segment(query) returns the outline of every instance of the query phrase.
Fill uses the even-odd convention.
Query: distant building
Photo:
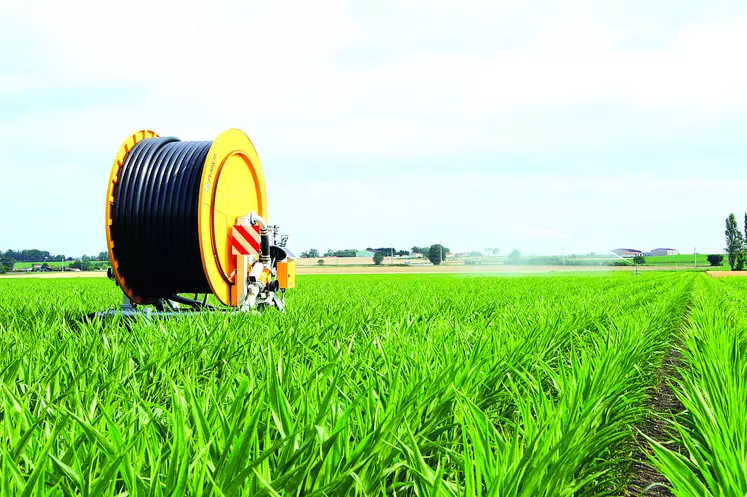
[[[364,251],[357,251],[356,253],[356,257],[373,257],[375,253],[374,251],[362,250]]]
[[[634,257],[642,254],[641,250],[626,248],[620,248],[610,251],[613,253],[619,256],[624,257]]]
[[[656,248],[651,250],[651,255],[654,256],[662,256],[677,255],[678,253],[679,252],[675,249],[671,248]]]

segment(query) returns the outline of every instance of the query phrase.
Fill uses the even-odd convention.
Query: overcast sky
[[[145,128],[186,140],[210,140],[231,126],[244,130],[256,145],[266,177],[270,220],[292,235],[289,243],[296,251],[443,243],[456,251],[499,247],[504,254],[516,247],[528,253],[590,252],[625,246],[646,250],[661,246],[712,252],[723,249],[724,218],[733,211],[741,221],[747,208],[747,65],[747,2],[710,0],[486,1],[233,2],[120,2],[68,2],[33,0],[3,4],[0,34],[0,249],[38,248],[71,255],[105,250],[103,207],[106,184],[114,156],[127,134]]]

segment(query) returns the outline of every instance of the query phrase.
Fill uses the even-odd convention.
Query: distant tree
[[[301,258],[317,258],[321,257],[317,249],[311,249],[309,250],[301,253]]]
[[[324,257],[331,257],[335,256],[335,252],[330,249],[325,252]]]
[[[521,251],[517,249],[513,249],[511,253],[507,256],[507,259],[509,263],[516,264],[520,261],[521,257]]]
[[[428,249],[427,256],[431,263],[435,265],[439,265],[443,260],[448,249],[444,247],[440,244],[434,244]]]
[[[723,254],[710,254],[706,257],[711,266],[721,266],[724,258]]]
[[[396,249],[392,247],[378,247],[380,248],[376,248],[372,249],[372,251],[377,252],[383,252],[385,256],[390,256],[398,253]]]
[[[406,250],[401,250],[396,252],[395,251],[395,255],[400,256],[406,256],[411,255],[409,254],[411,253]]]
[[[468,256],[473,257],[482,256],[482,254],[481,252],[477,250],[472,250],[474,251],[469,252]]]
[[[429,252],[429,247],[425,247],[413,246],[411,249],[411,253],[425,255]]]
[[[744,265],[743,256],[745,241],[738,227],[734,214],[732,212],[726,220],[725,239],[726,237],[726,246],[725,250],[728,256],[729,264],[732,270],[736,269],[740,260]]]
[[[356,257],[358,251],[355,249],[347,249],[343,250],[339,250],[334,253],[338,257]]]
[[[642,265],[645,264],[645,257],[642,255],[640,254],[633,257],[633,262],[638,265]]]
[[[321,258],[317,260],[317,264],[321,266],[322,265],[324,265],[325,261]]]
[[[4,274],[14,269],[15,259],[8,257],[0,253],[0,274]]]
[[[92,260],[92,258],[91,257],[84,254],[81,258],[82,261],[86,261],[87,262]]]
[[[381,265],[384,260],[385,257],[383,252],[375,252],[373,257],[373,261],[375,265]]]
[[[99,261],[109,261],[109,255],[107,251],[103,251],[99,253],[99,255],[95,258]]]

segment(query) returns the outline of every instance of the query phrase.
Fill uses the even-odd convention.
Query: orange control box
[[[289,260],[285,262],[278,262],[276,266],[277,272],[277,278],[280,288],[286,289],[295,288],[295,260]]]

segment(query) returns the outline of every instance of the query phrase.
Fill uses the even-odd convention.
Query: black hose
[[[262,234],[261,237],[261,245],[260,250],[262,255],[267,256],[269,259],[270,255],[270,238],[269,234]]]
[[[212,141],[183,142],[174,137],[146,138],[136,144],[126,157],[115,188],[111,232],[114,256],[119,262],[119,273],[133,293],[145,299],[165,298],[177,293],[207,293],[212,291],[205,276],[201,258],[198,234],[199,189],[203,166]]]

